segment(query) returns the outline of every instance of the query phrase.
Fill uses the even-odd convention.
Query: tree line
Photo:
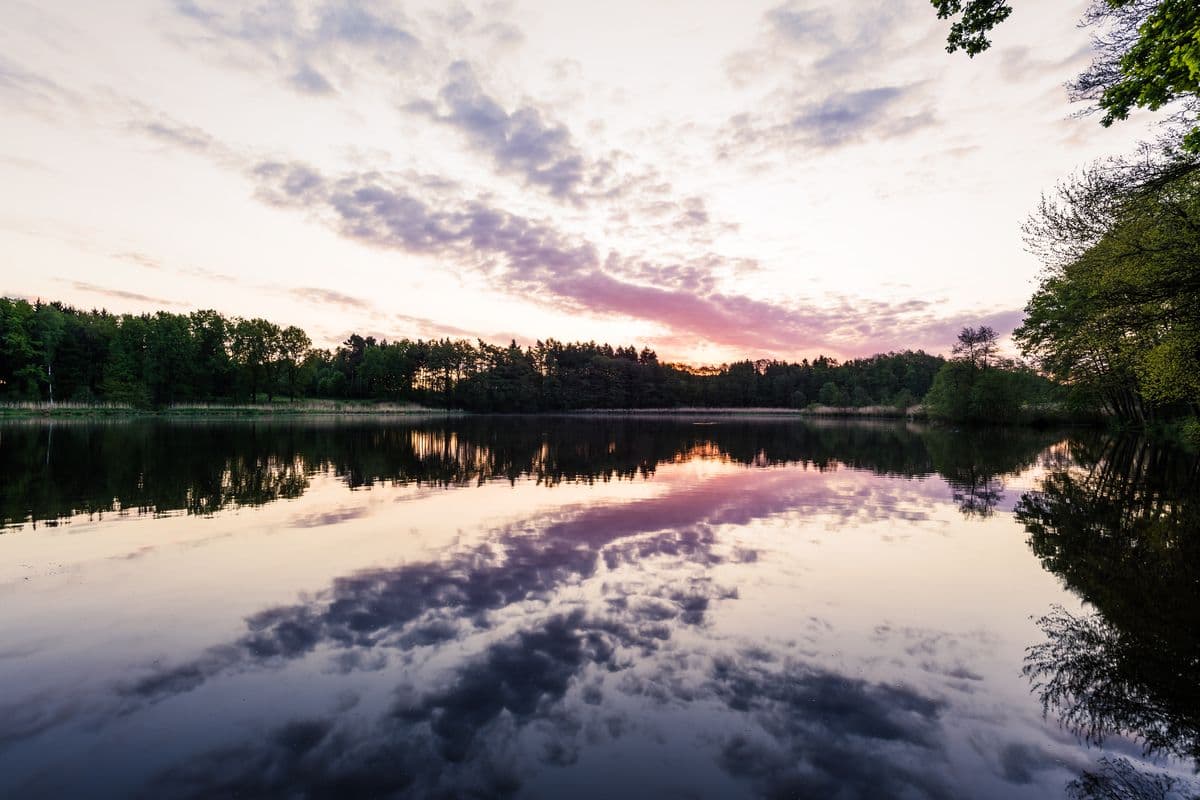
[[[0,298],[0,401],[116,402],[147,408],[190,402],[247,402],[302,397],[409,402],[435,407],[504,412],[570,410],[592,408],[747,407],[806,407],[815,403],[837,406],[889,405],[908,408],[926,395],[945,359],[921,351],[892,353],[841,362],[823,355],[811,361],[746,360],[718,367],[698,368],[660,362],[654,350],[593,343],[565,343],[550,339],[525,347],[464,340],[381,339],[353,334],[335,349],[314,348],[304,330],[264,320],[227,317],[213,310],[114,315],[103,310],[81,310],[62,303]]]

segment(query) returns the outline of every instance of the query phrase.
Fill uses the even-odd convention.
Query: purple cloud
[[[785,149],[799,145],[824,149],[831,149],[856,143],[866,139],[883,140],[899,137],[934,123],[936,119],[931,110],[923,109],[905,113],[912,105],[916,84],[905,86],[885,86],[853,91],[834,92],[814,101],[800,102],[782,118],[779,113],[762,114],[751,112],[736,115],[730,120],[728,128],[729,144],[723,145],[723,153],[728,154],[747,147],[773,149]]]
[[[473,147],[489,155],[500,172],[521,174],[528,184],[541,186],[557,197],[576,195],[586,182],[597,183],[607,178],[601,165],[586,163],[565,125],[548,120],[538,108],[526,105],[509,112],[483,91],[470,65],[459,60],[449,67],[447,81],[438,94],[438,103],[412,103],[408,110],[427,113],[432,119],[462,131]]]
[[[366,62],[395,67],[403,64],[422,44],[409,30],[410,23],[402,14],[364,6],[344,0],[327,0],[318,4],[308,13],[291,3],[268,0],[254,4],[242,4],[231,9],[203,0],[175,0],[175,10],[180,16],[204,32],[203,42],[209,46],[237,48],[239,53],[250,55],[253,64],[267,64],[272,71],[280,70],[288,85],[302,93],[319,95],[332,94],[337,90],[328,76],[332,73],[348,79],[359,63]]]
[[[374,172],[327,177],[304,163],[263,162],[251,170],[260,197],[273,204],[304,209],[348,238],[376,246],[408,252],[441,255],[487,273],[498,288],[574,311],[621,315],[658,322],[677,336],[764,353],[792,354],[817,348],[843,355],[858,355],[909,346],[943,349],[963,325],[985,323],[1005,330],[1020,312],[1011,311],[982,315],[935,316],[931,302],[909,300],[901,303],[859,302],[828,306],[783,305],[716,290],[708,274],[695,269],[638,263],[631,267],[617,255],[601,260],[595,244],[567,235],[552,226],[475,201],[441,208]]]

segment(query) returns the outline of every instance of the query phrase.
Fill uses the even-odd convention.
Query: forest
[[[887,405],[906,409],[925,396],[946,359],[919,351],[887,354],[841,362],[824,356],[794,364],[772,360],[744,361],[707,369],[660,362],[654,350],[592,343],[563,343],[550,339],[525,347],[458,340],[382,340],[353,334],[334,350],[314,348],[306,332],[295,326],[282,327],[267,320],[230,318],[215,311],[116,315],[100,310],[82,311],[63,304],[0,298],[0,401],[60,401],[125,403],[137,408],[159,408],[182,402],[270,402],[280,398],[328,398],[401,402],[474,411],[521,412],[590,409],[696,407],[762,407],[803,408],[816,403],[833,406]]]

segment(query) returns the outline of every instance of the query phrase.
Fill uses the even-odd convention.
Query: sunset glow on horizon
[[[0,97],[6,117],[0,133],[0,294],[124,312],[205,309],[303,327],[318,346],[335,346],[352,332],[384,338],[481,338],[487,341],[590,340],[655,348],[662,360],[711,365],[739,358],[846,358],[909,348],[945,354],[962,326],[987,324],[1005,336],[1018,324],[1041,267],[1023,248],[1019,222],[1056,181],[1089,161],[1128,150],[1149,131],[1144,117],[1110,129],[1071,113],[1063,84],[1090,62],[1089,32],[1075,27],[1086,2],[1023,3],[995,37],[995,47],[975,60],[945,53],[945,25],[925,1],[565,4],[521,1],[474,4],[265,0],[240,5],[198,0],[141,0],[112,4],[0,0]]]

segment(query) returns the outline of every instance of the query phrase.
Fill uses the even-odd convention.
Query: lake
[[[1043,798],[1160,798],[1193,796],[1200,743],[1200,467],[1187,454],[1093,432],[936,430],[891,423],[816,423],[764,418],[472,417],[404,420],[13,422],[0,424],[0,797]]]

